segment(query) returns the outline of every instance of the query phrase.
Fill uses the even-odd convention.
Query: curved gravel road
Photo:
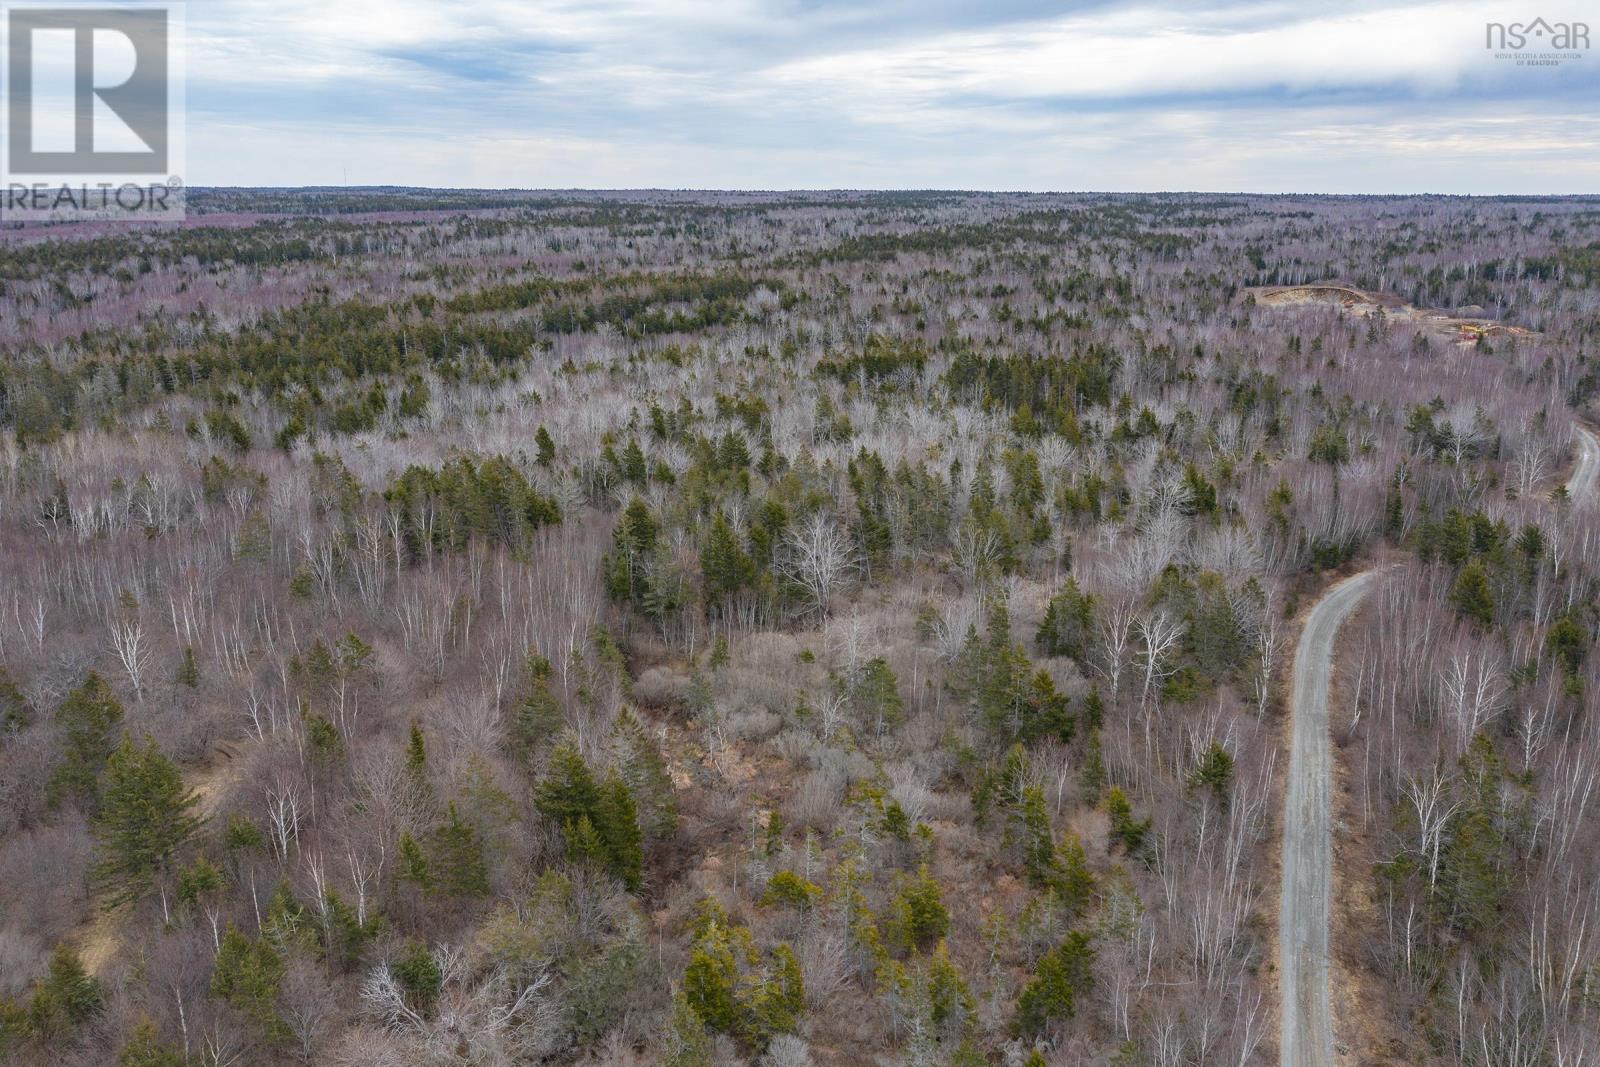
[[[1576,429],[1579,449],[1578,459],[1572,475],[1566,486],[1569,497],[1575,500],[1593,500],[1600,483],[1600,438],[1593,432],[1579,425]]]
[[[1331,835],[1331,782],[1332,764],[1328,702],[1334,644],[1342,624],[1363,600],[1375,575],[1370,571],[1345,580],[1330,589],[1313,609],[1302,632],[1294,659],[1291,752],[1283,837],[1282,885],[1279,921],[1279,957],[1282,1004],[1281,1067],[1333,1067],[1335,1062],[1329,991],[1329,921],[1332,892]],[[1600,436],[1582,426],[1577,428],[1579,456],[1566,488],[1571,499],[1592,502],[1600,489]]]
[[[1279,957],[1282,1000],[1281,1064],[1285,1067],[1332,1067],[1334,1061],[1329,988],[1329,919],[1332,884],[1331,855],[1331,745],[1329,733],[1329,687],[1334,646],[1341,625],[1368,592],[1374,573],[1368,572],[1344,580],[1329,590],[1308,617],[1296,650],[1293,669],[1292,740],[1283,837],[1282,890],[1279,920]]]

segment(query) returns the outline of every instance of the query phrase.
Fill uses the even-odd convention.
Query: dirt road
[[[1370,571],[1345,580],[1327,592],[1308,617],[1294,658],[1291,754],[1283,836],[1282,889],[1279,920],[1279,957],[1282,1003],[1281,1064],[1285,1067],[1334,1067],[1329,985],[1329,922],[1332,887],[1331,852],[1331,743],[1329,733],[1329,692],[1333,651],[1340,627],[1366,594],[1374,576]]]
[[[1572,475],[1566,486],[1569,497],[1576,501],[1593,501],[1597,490],[1600,486],[1600,438],[1593,432],[1581,426],[1576,428],[1579,451],[1577,462]]]

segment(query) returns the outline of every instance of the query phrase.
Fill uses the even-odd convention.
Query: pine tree
[[[182,658],[175,674],[175,683],[191,688],[198,687],[201,676],[197,660],[192,646],[186,646]]]
[[[277,950],[287,952],[293,950],[311,952],[316,948],[317,936],[309,911],[297,898],[287,881],[280,881],[269,901],[262,924],[262,934]]]
[[[556,457],[556,446],[550,434],[544,425],[540,425],[535,434],[535,440],[537,451],[536,462],[541,466],[549,466]]]
[[[479,837],[473,827],[461,819],[455,804],[450,803],[445,820],[431,834],[428,866],[433,876],[434,887],[440,892],[460,896],[483,896],[489,892],[488,872]]]
[[[1024,866],[1030,878],[1037,886],[1052,886],[1060,875],[1047,804],[1043,791],[1039,786],[1025,786],[1021,803],[1014,819],[1006,830],[1006,843],[1020,851]]]
[[[769,977],[758,986],[747,1008],[749,1019],[744,1028],[747,1039],[763,1047],[774,1035],[793,1031],[805,1009],[805,995],[802,969],[791,947],[785,942],[773,949]]]
[[[1064,656],[1081,663],[1085,661],[1094,633],[1094,617],[1095,597],[1082,592],[1075,579],[1068,577],[1062,590],[1050,600],[1045,614],[1037,630],[1035,639],[1040,651],[1049,656]]]
[[[443,989],[444,975],[438,960],[423,942],[414,939],[407,942],[406,947],[389,965],[391,972],[415,1005],[424,1010],[431,1006]]]
[[[1084,846],[1077,835],[1068,831],[1057,850],[1057,875],[1054,885],[1069,918],[1076,918],[1086,909],[1095,891],[1095,879],[1088,867]]]
[[[881,657],[876,657],[866,663],[852,691],[852,700],[864,721],[871,724],[875,734],[881,736],[901,723],[905,716],[905,704],[898,687],[898,680],[886,660]]]
[[[112,907],[138,900],[169,867],[176,855],[204,821],[192,813],[199,799],[185,787],[179,769],[161,753],[155,742],[148,738],[142,748],[127,737],[106,763],[102,804],[93,827],[99,845],[95,879],[111,891],[107,904]]]
[[[618,716],[613,735],[613,747],[623,775],[639,808],[640,824],[648,836],[657,839],[668,837],[676,828],[678,815],[673,782],[665,760],[657,743],[648,733],[637,715],[625,707]]]
[[[1570,609],[1547,629],[1545,644],[1548,651],[1556,657],[1564,671],[1573,676],[1577,675],[1585,657],[1590,643],[1590,635],[1580,622],[1575,612]]]
[[[523,759],[528,760],[560,732],[564,722],[561,704],[552,691],[550,685],[553,669],[547,658],[537,655],[530,655],[526,671],[528,677],[527,694],[518,702],[510,730],[513,751]]]
[[[46,976],[35,983],[27,1011],[27,1026],[33,1033],[48,1037],[63,1035],[98,1014],[103,1008],[105,996],[101,983],[87,972],[76,952],[64,945],[57,948],[51,958]]]
[[[534,803],[541,815],[562,827],[576,822],[579,817],[592,816],[599,802],[599,791],[587,762],[572,741],[562,741],[551,753],[544,776],[536,787]]]
[[[895,940],[907,950],[920,950],[943,939],[948,933],[950,925],[949,913],[943,901],[941,888],[924,863],[919,869],[916,875],[906,880],[892,903],[891,929]]]
[[[1495,601],[1487,573],[1480,561],[1474,559],[1463,568],[1452,590],[1452,601],[1459,613],[1485,629],[1493,625],[1495,610]]]
[[[34,710],[20,688],[15,682],[5,667],[0,666],[0,744],[3,744],[7,734],[18,732],[30,725],[34,720]]]
[[[1138,820],[1134,818],[1131,803],[1121,788],[1113,786],[1107,793],[1105,804],[1111,823],[1111,833],[1114,839],[1121,842],[1130,855],[1139,851],[1152,824],[1152,819]]]
[[[413,720],[409,730],[406,752],[405,767],[406,772],[417,780],[425,781],[427,772],[427,756],[425,740],[419,724]]]
[[[1091,971],[1094,955],[1088,935],[1080,931],[1074,931],[1061,943],[1042,957],[1036,969],[1034,977],[1024,989],[1018,1001],[1017,1030],[1024,1035],[1040,1035],[1054,1022],[1075,1015],[1077,998],[1089,990],[1092,978]]]
[[[1189,780],[1190,787],[1208,789],[1219,803],[1226,804],[1229,797],[1234,768],[1234,761],[1230,753],[1219,742],[1213,741],[1202,755]]]
[[[649,565],[656,552],[659,524],[648,506],[636,496],[624,510],[613,531],[613,546],[603,565],[608,593],[613,600],[642,607],[649,591]]]
[[[342,970],[348,969],[358,961],[366,945],[378,933],[378,921],[374,919],[362,922],[356,909],[350,906],[334,888],[329,887],[324,896],[322,904],[321,943],[324,954],[331,965]]]
[[[197,856],[191,866],[180,872],[177,881],[176,896],[180,903],[192,906],[214,898],[224,886],[225,880],[222,871],[205,856]]]
[[[64,801],[74,802],[90,813],[97,809],[100,795],[98,777],[115,747],[114,732],[123,720],[123,709],[110,687],[98,673],[90,671],[81,686],[71,691],[55,713],[55,719],[63,734],[63,761],[56,769],[47,787],[47,796],[52,806]]]
[[[398,877],[401,881],[413,884],[425,892],[433,890],[433,881],[428,859],[420,846],[409,831],[403,831],[399,841],[399,862]]]
[[[643,857],[642,836],[632,795],[626,782],[613,771],[602,785],[594,816],[595,827],[603,843],[609,869],[632,891],[638,891],[642,883],[641,869]]]
[[[1075,729],[1075,721],[1070,711],[1067,698],[1057,690],[1053,676],[1047,670],[1041,669],[1034,673],[1029,683],[1022,714],[1020,736],[1023,740],[1030,741],[1045,737],[1054,737],[1063,742],[1071,742]]]
[[[608,857],[606,845],[589,814],[582,814],[574,821],[568,823],[563,827],[567,845],[567,858],[575,864],[590,864],[602,869],[608,867]]]
[[[118,1067],[183,1067],[184,1059],[179,1051],[161,1042],[154,1022],[146,1016],[136,1026],[119,1053]]]
[[[738,1019],[738,1006],[734,997],[738,983],[738,966],[729,936],[720,925],[713,925],[697,937],[684,976],[684,996],[688,1004],[707,1028],[724,1032],[731,1031]]]
[[[285,968],[281,957],[266,939],[251,939],[230,924],[217,953],[211,984],[212,995],[224,1000],[259,1023],[270,1038],[276,1039],[284,1035],[286,1027],[278,1013],[277,1003]]]
[[[976,1017],[976,1000],[949,955],[947,943],[942,939],[933,951],[927,970],[926,987],[930,1021],[944,1038],[958,1037],[966,1033]]]
[[[711,1067],[713,1048],[713,1043],[699,1014],[690,1004],[686,996],[680,993],[673,997],[673,1008],[666,1039],[664,1067]]]
[[[714,517],[700,556],[707,610],[709,610],[755,581],[755,565],[740,545],[736,534],[720,510]]]

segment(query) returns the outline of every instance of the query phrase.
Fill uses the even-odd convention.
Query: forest
[[[0,1063],[136,1067],[663,1065],[667,1067],[1166,1067],[1276,1064],[1282,1035],[1277,924],[1293,651],[1308,610],[1339,578],[1371,572],[1371,593],[1340,631],[1330,700],[1335,771],[1331,972],[1341,1063],[1585,1067],[1600,1063],[1600,504],[1583,459],[1600,407],[1600,199],[983,193],[536,193],[333,189],[193,190],[180,227],[30,226],[0,232]],[[1261,294],[1333,282],[1384,296],[1391,310]]]

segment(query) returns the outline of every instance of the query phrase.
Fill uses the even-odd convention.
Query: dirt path
[[[1600,437],[1580,425],[1576,430],[1579,452],[1575,468],[1566,486],[1569,497],[1575,501],[1593,501],[1597,490],[1600,486]]]
[[[1368,592],[1374,573],[1367,572],[1344,580],[1327,592],[1308,616],[1296,651],[1293,670],[1292,740],[1283,835],[1282,890],[1279,917],[1279,956],[1282,1009],[1281,1064],[1285,1067],[1332,1067],[1335,1063],[1329,987],[1329,919],[1332,894],[1331,803],[1332,757],[1329,730],[1329,692],[1334,646],[1340,627]]]

